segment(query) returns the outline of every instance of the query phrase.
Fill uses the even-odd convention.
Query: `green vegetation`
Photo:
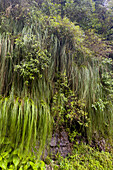
[[[45,163],[40,160],[44,155],[45,146],[48,146],[51,139],[52,131],[58,130],[62,126],[67,131],[70,141],[73,145],[73,154],[65,159],[57,158],[57,162],[53,166],[60,169],[87,169],[113,169],[113,160],[112,153],[113,131],[113,70],[112,72],[113,64],[113,45],[112,40],[113,28],[113,5],[111,0],[105,7],[103,1],[79,0],[72,1],[66,0],[65,1],[53,0],[21,1],[5,0],[0,2],[0,169],[42,169],[46,168]],[[77,136],[84,138],[87,145],[75,145]],[[104,140],[104,146],[99,143]],[[35,146],[37,146],[36,152],[34,155]],[[100,149],[102,152],[95,150]]]
[[[112,154],[111,154],[107,152],[101,152],[97,151],[90,147],[84,144],[80,144],[82,145],[76,145],[72,155],[68,157],[65,158],[65,159],[61,157],[58,158],[58,166],[55,167],[54,164],[52,166],[57,169],[62,170],[75,170],[75,169],[79,170],[83,169],[84,170],[86,169],[87,170],[93,169],[104,170],[110,169],[111,170],[113,169],[113,161],[112,163],[113,158]]]
[[[35,169],[40,170],[44,170],[45,168],[45,163],[42,161],[38,159],[37,158],[37,157],[29,153],[29,156],[25,154],[21,154],[17,151],[19,150],[12,151],[10,148],[10,150],[2,152],[1,151],[0,160],[0,168],[5,169],[12,170],[16,169],[15,170],[17,169],[21,170],[25,169],[24,170],[30,169],[37,170]]]

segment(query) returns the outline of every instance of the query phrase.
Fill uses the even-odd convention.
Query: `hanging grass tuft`
[[[10,147],[15,149],[18,148],[22,152],[30,151],[37,143],[38,149],[38,153],[40,152],[39,156],[44,148],[45,144],[47,141],[48,136],[50,129],[50,124],[51,120],[50,116],[50,112],[47,104],[41,103],[37,106],[33,101],[33,100],[27,97],[20,99],[22,98],[15,98],[11,96],[10,97],[6,97],[0,100],[0,140],[1,138],[0,144],[0,148],[4,147]]]

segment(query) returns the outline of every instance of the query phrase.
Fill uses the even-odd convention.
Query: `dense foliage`
[[[113,132],[113,74],[112,70],[113,66],[113,46],[112,42],[113,12],[113,6],[111,0],[106,5],[103,1],[77,0],[68,1],[51,0],[21,1],[7,1],[0,1],[0,151],[1,155],[0,160],[0,167],[6,169],[10,167],[22,169],[24,166],[28,168],[44,168],[44,162],[37,163],[36,159],[28,156],[34,152],[35,145],[37,148],[37,160],[41,156],[46,144],[47,147],[51,139],[52,130],[58,130],[62,125],[69,134],[69,139],[74,145],[77,135],[85,138],[85,142],[101,150],[108,151],[107,145],[110,151],[112,150]],[[28,158],[28,165],[26,161],[21,165],[24,158],[19,157],[24,153]],[[101,144],[97,144],[100,140],[105,140],[106,147],[101,146]],[[77,164],[73,165],[74,168],[81,167],[81,162]],[[72,160],[75,161],[75,157],[79,157],[76,153]],[[111,161],[107,166],[112,169]],[[96,162],[100,167],[105,165]],[[91,162],[89,161],[88,167],[91,168]],[[61,167],[65,168],[65,161]],[[92,157],[99,154],[97,151]],[[7,164],[5,158],[7,156]],[[72,167],[70,158],[70,165]],[[87,160],[85,160],[87,165]]]
[[[54,169],[65,170],[75,170],[75,169],[79,170],[83,169],[84,170],[95,169],[99,170],[100,169],[104,170],[108,169],[112,170],[113,167],[112,162],[112,158],[113,160],[112,154],[111,154],[107,152],[101,152],[97,151],[90,147],[86,145],[82,144],[78,146],[76,145],[75,147],[72,155],[68,157],[65,158],[65,159],[61,157],[58,158],[58,164],[57,166],[51,163],[50,165],[54,167]]]

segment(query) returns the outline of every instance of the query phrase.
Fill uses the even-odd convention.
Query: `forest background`
[[[113,79],[113,27],[113,4],[112,0],[105,1],[103,0],[37,0],[33,1],[29,0],[0,0],[0,169],[47,169],[47,164],[55,169],[82,169],[87,167],[89,169],[113,169],[113,158],[112,154],[113,150]],[[53,132],[58,132],[64,128],[68,135],[69,140],[72,145],[72,153],[63,159],[58,153],[54,161],[49,154],[45,159],[44,154],[45,145],[48,148]],[[38,149],[34,152],[36,144]]]

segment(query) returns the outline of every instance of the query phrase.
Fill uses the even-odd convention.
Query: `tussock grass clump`
[[[4,148],[4,150],[8,147],[15,148],[13,149],[19,148],[21,152],[27,152],[31,150],[37,143],[38,149],[38,153],[41,152],[41,149],[44,148],[47,137],[48,131],[50,131],[50,125],[49,125],[51,121],[49,108],[46,107],[48,107],[45,103],[40,103],[38,107],[33,100],[27,97],[21,98],[14,98],[14,96],[9,96],[11,97],[6,97],[1,99],[0,102],[0,140],[1,138],[0,144],[0,148]]]

